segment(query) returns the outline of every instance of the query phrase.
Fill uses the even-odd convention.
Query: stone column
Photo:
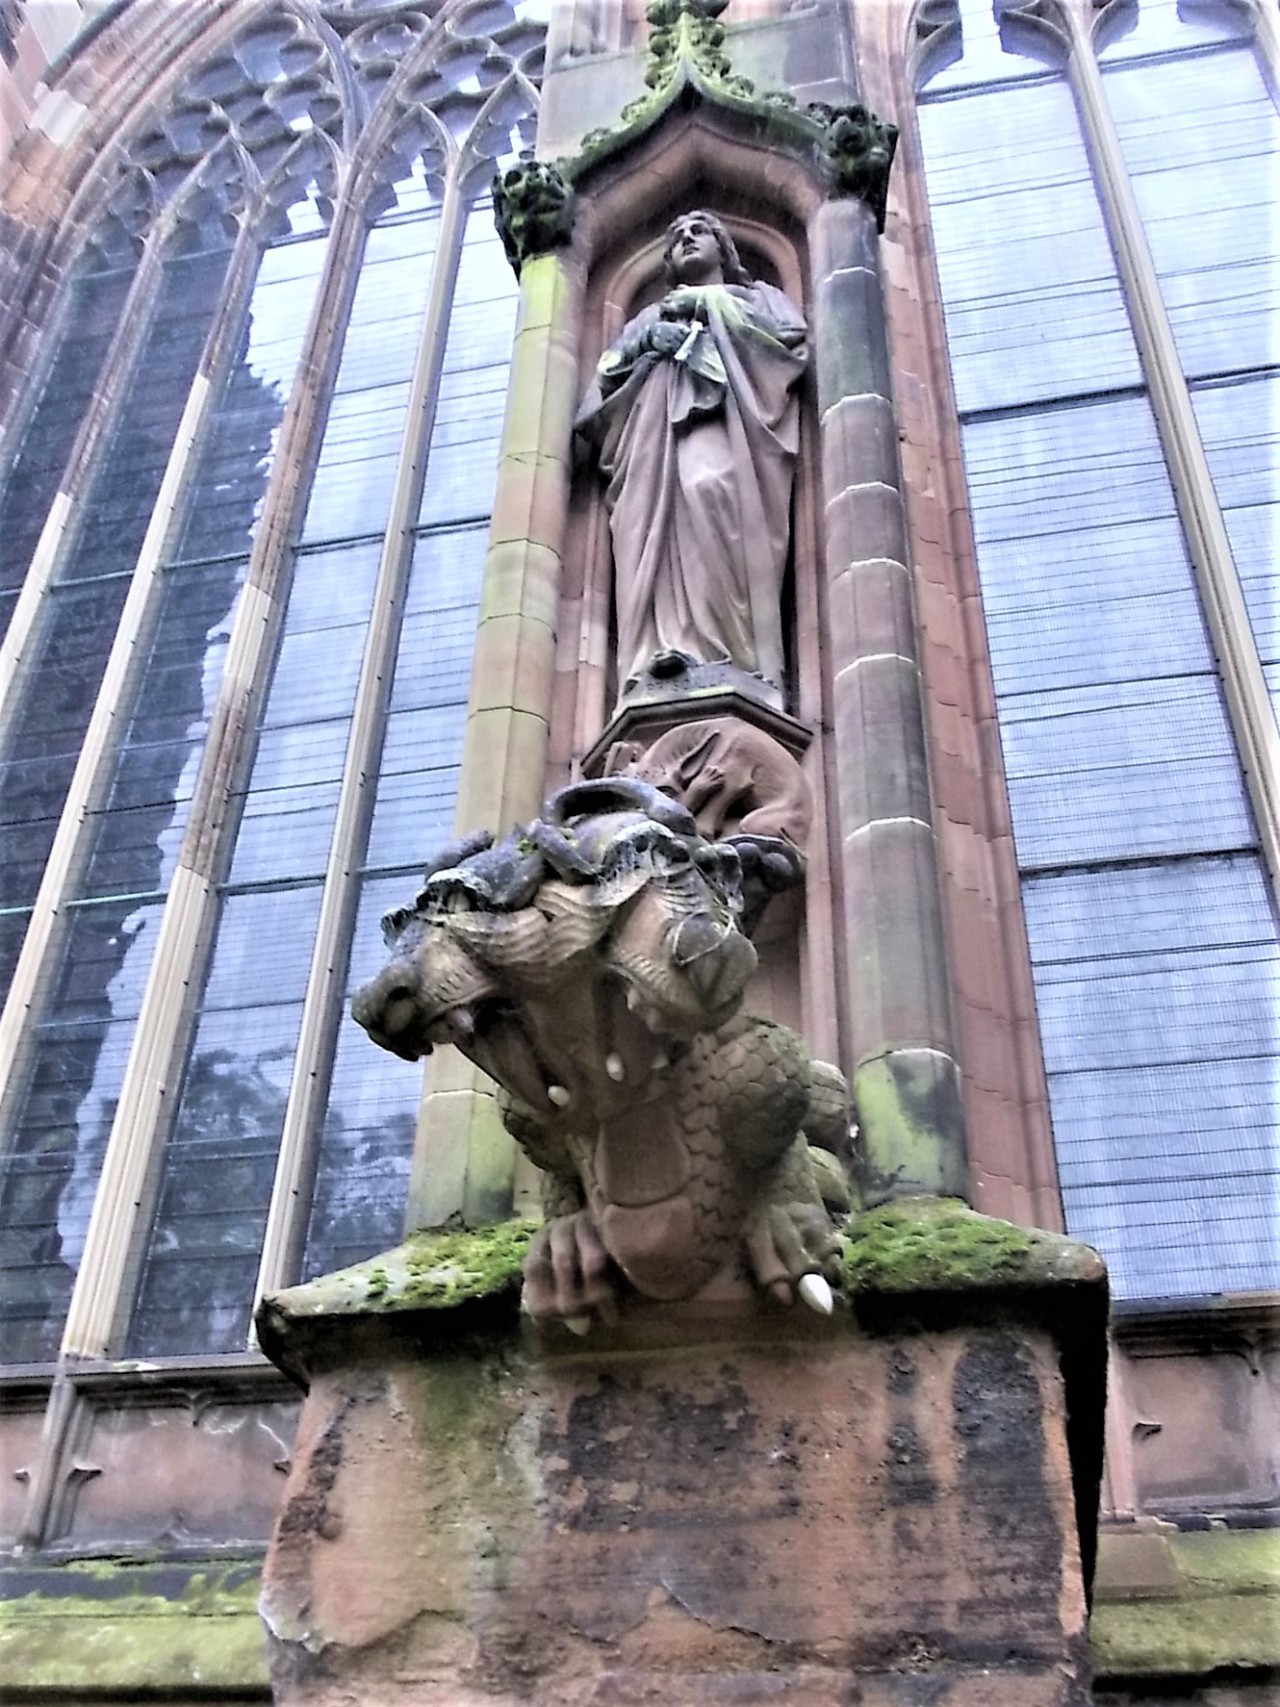
[[[823,204],[810,231],[814,278],[812,312],[821,445],[834,759],[854,1097],[862,1128],[870,1202],[911,1194],[967,1195],[962,1112],[952,1034],[914,607],[873,210],[861,199],[844,198]]]
[[[582,281],[561,252],[525,260],[520,273],[521,292],[495,498],[483,584],[455,822],[459,835],[483,826],[500,834],[514,823],[535,816],[542,802],[547,759],[563,537],[566,519]],[[458,1213],[469,1226],[499,1221],[511,1211],[516,1152],[498,1117],[492,1083],[451,1048],[433,1061],[421,1110],[411,1176],[407,1220],[409,1228],[439,1225]]]

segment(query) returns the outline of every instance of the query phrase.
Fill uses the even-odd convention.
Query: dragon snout
[[[376,1043],[406,1060],[418,1060],[429,1048],[425,1034],[421,979],[411,961],[396,959],[384,968],[376,977],[357,991],[352,999],[352,1015]]]

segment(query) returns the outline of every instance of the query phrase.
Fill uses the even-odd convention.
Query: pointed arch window
[[[1167,1299],[1276,1287],[1274,1216],[1280,1197],[1280,976],[1275,904],[1275,730],[1261,689],[1274,625],[1262,610],[1256,530],[1269,502],[1262,475],[1262,388],[1273,381],[1274,261],[1255,209],[1263,176],[1247,160],[1275,157],[1275,118],[1246,12],[1152,0],[1107,9],[1097,41],[1072,1],[1025,10],[961,0],[950,62],[924,82],[917,103],[1068,1227],[1104,1250],[1122,1299]],[[1208,58],[1230,70],[1237,92],[1228,126],[1202,97],[1186,104],[1188,68]]]
[[[243,1349],[259,1266],[280,1282],[301,1269],[316,1174],[321,1180],[309,1266],[325,1265],[395,1237],[419,1084],[409,1067],[398,1082],[340,1049],[332,1109],[325,1110],[354,927],[376,945],[376,917],[450,817],[515,296],[483,198],[496,161],[530,145],[543,31],[539,6],[480,0],[399,11],[282,0],[210,24],[208,52],[129,145],[115,183],[95,185],[104,213],[74,265],[45,366],[11,435],[6,493],[22,492],[3,567],[11,585],[0,767],[27,855],[0,904],[0,945],[9,947],[0,1164],[1,1355],[11,1363],[118,1354],[126,1343],[160,1355]]]

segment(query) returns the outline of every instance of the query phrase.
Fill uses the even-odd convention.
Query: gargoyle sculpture
[[[847,1088],[837,1070],[812,1060],[801,1038],[786,1027],[739,1012],[757,954],[742,928],[742,861],[732,840],[708,840],[686,807],[640,778],[614,777],[564,788],[536,821],[495,844],[487,833],[473,836],[435,861],[415,902],[383,920],[392,960],[354,999],[353,1014],[378,1044],[409,1060],[451,1041],[499,1083],[508,1129],[544,1174],[545,1225],[525,1264],[525,1305],[533,1316],[585,1331],[593,1315],[611,1320],[628,1288],[650,1299],[675,1300],[761,1288],[783,1303],[798,1293],[817,1310],[829,1311],[836,1246],[831,1208],[849,1208],[843,1155],[848,1142]]]

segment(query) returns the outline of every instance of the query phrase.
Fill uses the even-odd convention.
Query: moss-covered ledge
[[[256,1315],[257,1338],[265,1354],[303,1387],[319,1361],[326,1361],[326,1344],[345,1342],[344,1328],[359,1321],[361,1333],[381,1343],[389,1334],[400,1330],[436,1337],[477,1326],[499,1313],[514,1320],[524,1256],[538,1223],[528,1220],[514,1220],[473,1230],[445,1226],[416,1232],[395,1249],[265,1298]]]
[[[1023,1227],[978,1213],[957,1198],[913,1196],[901,1198],[851,1218],[844,1230],[842,1276],[846,1295],[853,1299],[877,1296],[904,1298],[922,1293],[1021,1292],[1026,1289],[1069,1285],[1104,1286],[1106,1265],[1093,1249],[1061,1235]]]
[[[0,1699],[13,1702],[43,1698],[139,1700],[193,1696],[268,1701],[264,1638],[256,1607],[260,1566],[256,1560],[145,1563],[116,1560],[78,1560],[65,1563],[22,1563],[0,1568]]]
[[[1104,1531],[1101,1539],[1092,1626],[1094,1669],[1099,1680],[1123,1682],[1155,1676],[1204,1679],[1214,1675],[1280,1671],[1280,1530],[1241,1530],[1181,1533],[1169,1523],[1143,1524]]]

